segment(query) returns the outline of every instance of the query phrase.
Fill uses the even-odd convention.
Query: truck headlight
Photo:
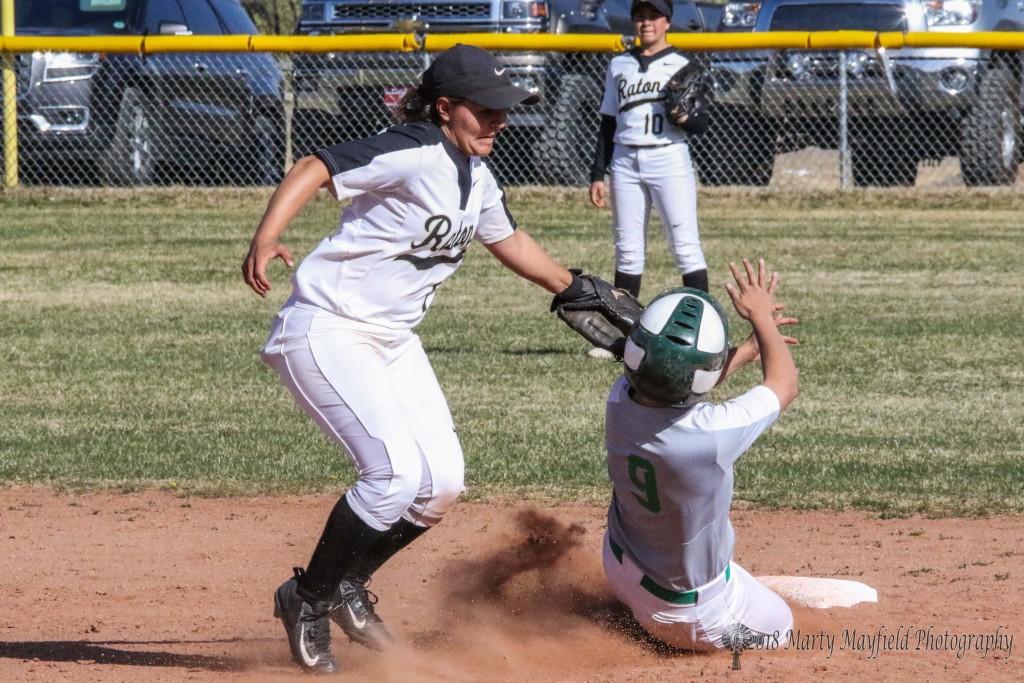
[[[600,5],[603,0],[580,0],[576,10],[580,15],[589,20],[594,20],[596,16]]]
[[[967,90],[971,82],[971,73],[964,66],[956,65],[947,67],[940,72],[939,84],[941,89],[951,95],[957,95]]]
[[[928,26],[948,26],[967,25],[976,21],[980,10],[981,0],[929,0],[925,5],[925,16]]]
[[[809,76],[809,71],[810,59],[809,55],[803,52],[798,52],[794,51],[789,53],[786,57],[785,61],[787,70],[792,77],[798,79],[802,79]]]
[[[869,57],[866,53],[859,51],[852,51],[846,53],[846,60],[845,67],[849,76],[856,78],[862,76],[866,70],[869,63]]]
[[[535,0],[508,0],[502,3],[502,17],[505,19],[517,19],[540,18],[548,16],[548,9],[546,0],[541,1]]]
[[[43,82],[62,82],[80,80],[91,78],[98,68],[100,57],[98,53],[85,54],[75,53],[47,53],[36,55],[44,61]]]
[[[321,22],[326,20],[326,5],[323,3],[307,3],[303,2],[301,8],[300,21],[312,21]]]
[[[755,25],[761,2],[728,2],[725,7],[722,22],[723,27],[728,28],[733,28],[752,29]]]

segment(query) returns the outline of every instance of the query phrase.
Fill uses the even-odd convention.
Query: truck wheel
[[[101,172],[107,183],[120,186],[135,186],[152,184],[155,178],[155,149],[151,119],[139,90],[131,87],[125,89],[120,105],[114,132],[110,145],[104,156]]]
[[[597,108],[600,103],[600,92],[596,91],[590,79],[580,75],[570,74],[563,77],[558,92],[553,94],[554,99],[534,153],[534,164],[540,183],[550,185],[587,186],[600,122]]]
[[[902,127],[896,120],[880,119],[870,119],[858,123],[854,130],[851,148],[851,164],[854,184],[859,187],[909,187],[915,184],[917,175],[918,159],[906,143]]]
[[[1019,88],[1009,65],[1003,61],[992,66],[983,76],[979,89],[977,104],[965,115],[960,157],[962,177],[967,186],[1007,185],[1014,184],[1021,158],[1021,105],[1019,97]]]
[[[698,177],[702,185],[709,186],[736,185],[753,186],[767,186],[772,178],[776,140],[775,127],[769,119],[733,108],[724,107],[711,109],[709,127],[705,133],[692,138],[691,148]]]

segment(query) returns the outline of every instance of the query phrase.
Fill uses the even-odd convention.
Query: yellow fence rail
[[[417,35],[413,33],[399,33],[334,36],[120,36],[53,37],[3,35],[0,39],[0,53],[61,52],[93,52],[149,54],[179,52],[259,52],[288,53],[430,51],[442,51],[458,43],[467,43],[494,50],[519,51],[611,52],[624,50],[627,37],[605,34],[581,34],[561,35],[539,34],[519,35],[486,33]],[[752,34],[707,33],[703,34],[669,34],[669,40],[676,47],[689,50],[716,51],[770,49],[834,49],[973,48],[1003,50],[1024,50],[1024,32],[987,32],[971,34],[944,32],[910,32],[829,31],[825,32],[772,32]]]

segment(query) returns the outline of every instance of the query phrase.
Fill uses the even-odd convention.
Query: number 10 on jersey
[[[663,132],[664,126],[664,117],[660,114],[654,113],[656,114],[647,114],[644,119],[644,133],[647,134],[659,135]]]

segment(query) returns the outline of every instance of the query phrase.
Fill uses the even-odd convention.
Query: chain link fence
[[[286,162],[287,130],[285,71],[273,55],[257,53],[165,53],[153,55],[52,53],[16,54],[18,158],[19,177],[25,184],[99,184],[123,186],[177,183],[194,184],[274,184],[281,179]]]
[[[17,85],[18,169],[22,183],[56,185],[271,185],[278,182],[291,161],[320,147],[377,132],[391,123],[391,108],[429,63],[430,52],[392,53],[200,53],[120,54],[29,53],[13,55]],[[696,55],[710,67],[715,82],[710,129],[691,141],[699,179],[704,186],[738,185],[789,189],[838,189],[875,186],[949,185],[986,186],[1015,184],[1021,153],[1021,71],[1017,54],[960,50],[919,54],[862,50],[749,52]],[[541,92],[541,105],[514,109],[489,164],[507,185],[587,185],[597,130],[604,73],[611,53],[508,52],[500,54],[517,84]]]

